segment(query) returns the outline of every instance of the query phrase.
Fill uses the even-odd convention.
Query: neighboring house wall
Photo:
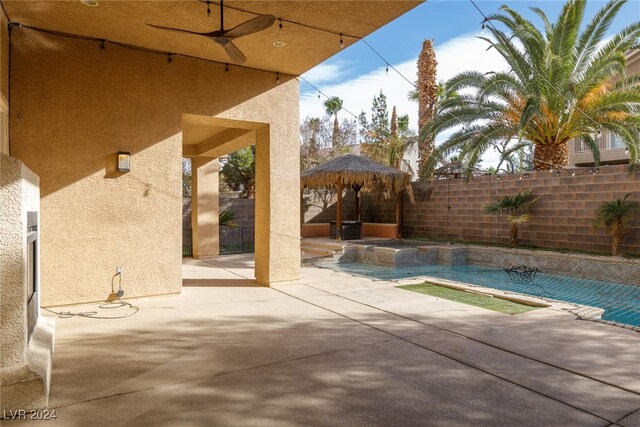
[[[594,230],[592,223],[597,207],[603,202],[618,198],[629,192],[633,193],[632,200],[640,201],[640,173],[630,174],[624,165],[602,167],[594,177],[588,170],[578,171],[576,176],[568,176],[568,171],[562,171],[560,176],[546,172],[532,172],[528,178],[519,179],[518,175],[503,176],[499,182],[495,176],[476,177],[473,182],[465,182],[461,179],[437,181],[433,183],[414,183],[415,205],[405,200],[404,221],[404,235],[421,236],[440,239],[508,244],[508,227],[506,216],[483,215],[482,208],[497,196],[512,195],[525,188],[533,188],[533,194],[541,199],[530,209],[531,223],[520,227],[520,244],[559,249],[573,249],[602,252],[609,252],[611,248],[610,240],[605,229]],[[640,254],[640,217],[632,223],[623,248],[624,252]]]
[[[601,157],[600,164],[627,164],[629,161],[629,155],[623,141],[611,134],[605,131],[599,138],[599,144]],[[594,162],[592,152],[584,146],[578,141],[574,139],[569,142],[569,165],[573,167],[576,166],[593,166]],[[627,56],[627,68],[626,70],[627,76],[640,75],[640,48]]]
[[[181,202],[182,113],[269,123],[270,152],[262,154],[262,167],[275,168],[287,165],[270,179],[284,183],[283,188],[270,188],[263,194],[278,192],[286,203],[272,204],[265,220],[271,222],[271,234],[280,226],[283,235],[296,239],[291,231],[298,224],[287,219],[288,214],[297,219],[299,194],[290,188],[298,188],[299,172],[288,165],[299,165],[298,82],[283,74],[277,86],[273,74],[232,67],[231,73],[225,75],[225,65],[176,56],[170,64],[165,56],[132,50],[110,44],[102,51],[97,41],[72,39],[33,31],[23,27],[14,27],[12,31],[11,88],[11,153],[40,176],[41,194],[42,302],[44,306],[103,300],[110,294],[116,266],[124,266],[123,286],[128,297],[180,292],[181,286]],[[276,253],[269,247],[270,265],[280,261],[291,268],[284,276],[294,276],[299,268],[299,249],[286,245]],[[119,174],[114,171],[115,153],[120,150],[132,152],[131,173]],[[277,157],[279,163],[269,160],[264,154]]]

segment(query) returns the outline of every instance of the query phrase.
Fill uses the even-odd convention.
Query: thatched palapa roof
[[[401,171],[373,161],[363,156],[349,154],[332,159],[301,174],[301,185],[309,187],[322,187],[335,186],[340,179],[343,185],[351,185],[356,184],[365,188],[376,189],[383,188],[398,193],[404,189],[410,188],[410,175]]]

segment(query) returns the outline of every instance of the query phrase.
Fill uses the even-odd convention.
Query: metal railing
[[[623,140],[617,136],[609,132],[603,132],[598,138],[598,145],[600,150],[607,150],[623,148],[626,146]],[[576,140],[575,149],[576,152],[587,152],[591,151],[589,147],[580,140]]]
[[[254,240],[254,227],[240,227],[232,228],[223,226],[220,227],[219,242],[220,254],[253,253],[255,245]]]

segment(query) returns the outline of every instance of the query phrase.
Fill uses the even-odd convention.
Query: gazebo
[[[389,192],[396,195],[396,220],[398,227],[398,237],[400,237],[400,230],[402,215],[402,193],[405,189],[411,192],[410,178],[409,174],[373,161],[363,156],[349,154],[329,160],[301,174],[301,189],[308,187],[314,188],[335,186],[337,189],[336,240],[341,241],[342,221],[342,189],[349,186],[354,190],[356,199],[356,219],[360,220],[360,190],[364,189]]]

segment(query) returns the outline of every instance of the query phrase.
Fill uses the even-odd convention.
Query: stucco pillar
[[[30,335],[28,327],[28,294],[27,271],[28,267],[27,242],[27,225],[28,212],[38,212],[40,203],[39,178],[19,160],[0,154],[0,365],[0,415],[5,411],[21,409],[27,410],[47,407],[54,343],[54,320],[41,316],[37,318]],[[36,288],[39,290],[38,273],[35,274]],[[39,308],[39,300],[33,301]],[[37,292],[32,298],[38,298]]]
[[[219,174],[220,166],[217,158],[193,158],[192,163],[192,225],[193,247],[193,257],[200,258],[214,257],[219,255]]]
[[[255,273],[258,283],[268,285],[279,282],[289,282],[298,281],[300,276],[300,200],[299,143],[296,132],[285,132],[265,126],[256,131],[256,192],[255,215]]]

